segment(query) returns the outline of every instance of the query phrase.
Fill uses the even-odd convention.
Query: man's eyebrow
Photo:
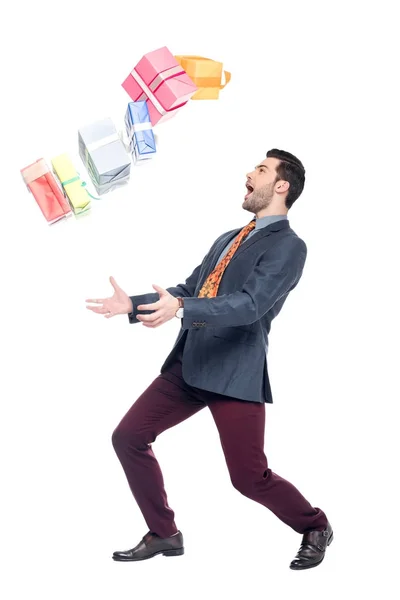
[[[259,168],[264,168],[268,169],[268,167],[264,164],[260,164],[255,167],[256,169]]]

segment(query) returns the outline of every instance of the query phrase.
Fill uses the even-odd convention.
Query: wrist
[[[179,297],[177,297],[176,300],[175,312],[175,316],[178,318],[183,318],[184,306],[183,298]]]

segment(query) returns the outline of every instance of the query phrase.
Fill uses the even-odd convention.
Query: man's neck
[[[268,216],[283,216],[288,214],[288,211],[283,209],[279,210],[275,209],[270,211],[266,209],[255,214],[256,218],[260,218]]]

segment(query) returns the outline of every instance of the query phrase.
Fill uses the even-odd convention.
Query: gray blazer
[[[290,228],[289,220],[281,220],[259,230],[248,239],[244,240],[235,253],[225,271],[215,298],[200,298],[196,297],[209,273],[213,270],[224,247],[239,233],[242,228],[235,229],[221,235],[214,243],[202,262],[184,282],[166,290],[172,295],[184,297],[184,315],[179,333],[172,349],[161,368],[162,374],[183,347],[182,370],[183,378],[189,385],[216,393],[247,401],[273,403],[267,367],[268,337],[272,321],[279,313],[290,291],[296,287],[302,275],[307,253],[306,243]],[[156,302],[159,298],[157,292],[132,296],[133,311],[129,316],[129,323],[138,323],[136,306]],[[142,314],[150,314],[154,311],[138,311]]]

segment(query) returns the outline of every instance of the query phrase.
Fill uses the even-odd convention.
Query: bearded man
[[[158,555],[177,556],[184,554],[183,537],[175,522],[175,515],[168,503],[161,470],[151,446],[161,433],[208,407],[216,425],[232,483],[239,492],[269,509],[284,523],[303,536],[300,548],[290,564],[291,569],[300,570],[318,566],[324,558],[326,549],[333,539],[332,527],[321,508],[312,506],[296,488],[269,468],[264,450],[265,404],[273,402],[267,367],[268,338],[272,321],[279,313],[289,294],[299,283],[306,260],[307,246],[289,225],[287,213],[304,190],[305,170],[299,159],[285,151],[272,149],[247,177],[243,208],[256,216],[245,226],[222,234],[185,282],[166,289],[153,285],[156,292],[128,297],[111,276],[113,297],[86,301],[95,305],[86,307],[108,318],[125,313],[131,323],[141,323],[146,327],[157,327],[175,317],[180,319],[181,327],[173,348],[160,369],[160,374],[138,398],[112,433],[112,442],[132,492],[149,529],[140,542],[129,550],[113,552],[115,561],[138,561]]]

